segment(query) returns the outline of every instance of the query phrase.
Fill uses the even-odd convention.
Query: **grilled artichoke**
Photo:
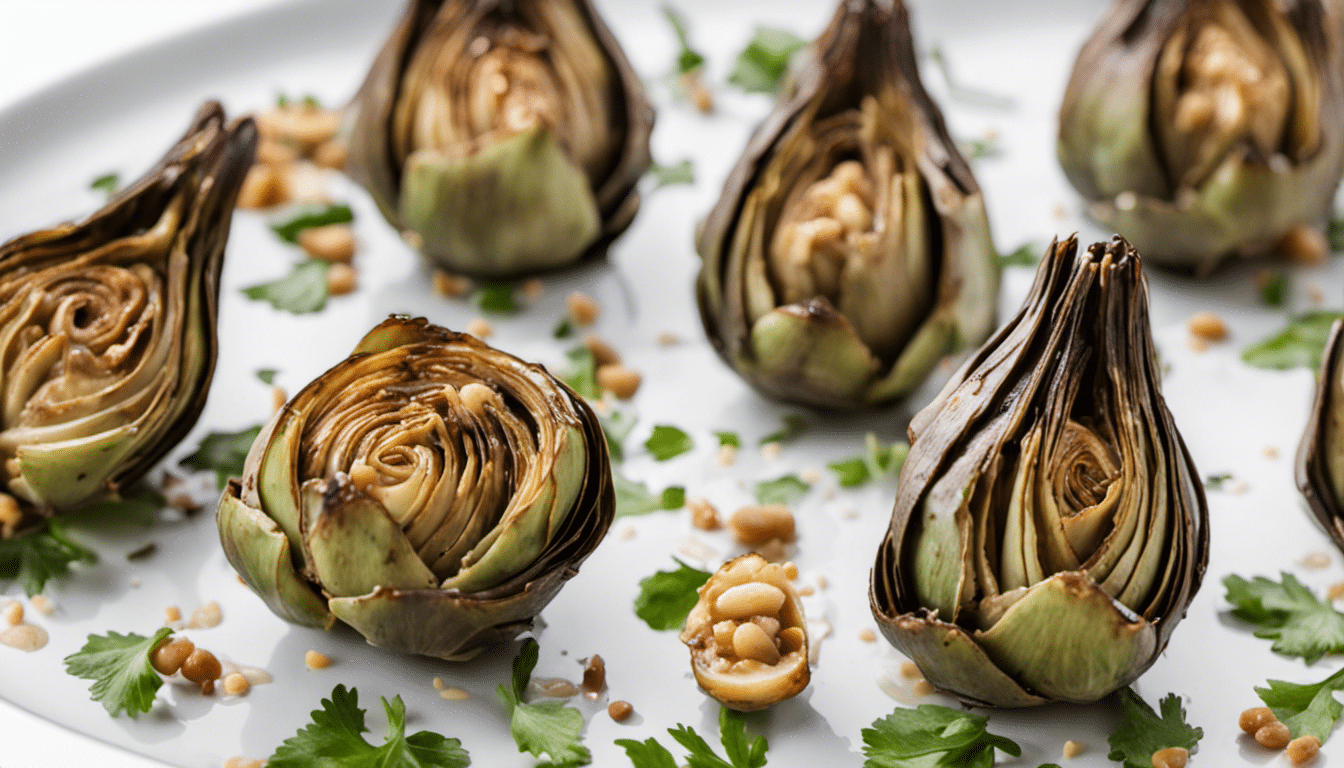
[[[225,554],[247,584],[282,618],[317,627],[341,619],[378,647],[451,659],[468,657],[486,643],[514,638],[552,598],[603,538],[613,519],[615,501],[606,443],[595,414],[580,397],[543,370],[473,339],[417,320],[393,317],[371,330],[348,358],[302,389],[263,429],[247,457],[243,479],[229,481],[216,515]]]
[[[1092,702],[1133,681],[1157,659],[1201,582],[1208,555],[1207,508],[1197,472],[1159,392],[1159,376],[1148,320],[1146,287],[1137,253],[1119,237],[1079,253],[1075,238],[1050,246],[1023,309],[985,345],[910,426],[911,448],[901,474],[892,521],[871,575],[870,606],[887,639],[915,662],[934,686],[975,704],[1014,707],[1057,701]]]
[[[492,278],[510,277],[557,268],[601,252],[629,226],[640,204],[635,185],[651,163],[648,144],[654,116],[640,81],[589,0],[411,0],[405,17],[380,53],[350,107],[354,114],[348,161],[349,174],[367,188],[388,220],[418,243],[425,254],[451,271]]]
[[[1344,53],[1337,24],[1328,24],[1320,0],[1119,0],[1079,55],[1060,113],[1059,158],[1070,181],[1091,204],[1088,211],[1099,221],[1130,239],[1149,261],[1205,272],[1225,257],[1264,254],[1296,228],[1318,228],[1326,218],[1344,166]]]
[[[1297,455],[1297,482],[1311,510],[1338,546],[1344,550],[1344,319],[1333,324],[1324,354],[1315,398],[1305,434]]]
[[[773,397],[824,408],[854,408],[900,399],[917,386],[945,353],[983,340],[993,328],[999,274],[981,193],[918,75],[907,12],[898,0],[893,7],[873,0],[845,0],[774,110],[755,133],[698,234],[697,249],[704,260],[696,289],[703,324],[719,355],[757,389]]]
[[[227,124],[219,103],[205,104],[184,135],[152,169],[85,220],[20,236],[0,246],[0,348],[4,403],[0,439],[0,477],[27,522],[111,496],[136,481],[190,430],[204,406],[215,363],[219,275],[237,193],[255,152],[257,132],[250,118]],[[20,521],[6,520],[5,529],[11,533]]]

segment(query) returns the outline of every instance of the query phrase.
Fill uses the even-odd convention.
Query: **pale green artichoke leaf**
[[[328,626],[331,619],[324,602],[302,578],[295,568],[289,540],[270,517],[242,502],[239,497],[239,487],[235,481],[230,483],[219,503],[216,520],[224,551],[246,584],[257,593],[271,610],[285,619],[308,626]]]
[[[987,706],[1026,707],[1047,704],[1049,700],[1026,689],[1011,678],[987,656],[985,650],[960,627],[931,616],[901,615],[891,624],[882,623],[881,629],[890,642],[917,665],[928,681],[940,689],[954,693],[960,698]]]
[[[288,404],[260,433],[245,462],[245,477],[254,478],[256,501],[279,526],[294,546],[300,546],[302,541],[300,513],[300,500],[296,496],[299,453],[291,447],[298,444],[303,428],[303,422],[293,404]],[[251,482],[245,489],[245,497],[252,494]]]
[[[831,402],[861,399],[881,364],[860,339],[847,319],[833,310],[825,300],[814,300],[805,305],[786,305],[768,312],[753,324],[750,337],[753,356],[742,363],[763,386],[791,391],[794,397],[824,405]]]
[[[381,586],[406,589],[435,588],[439,581],[420,558],[397,524],[381,505],[346,481],[339,478],[329,483],[314,479],[304,483],[301,491],[303,508],[304,542],[308,565],[325,592],[336,597],[347,597],[367,594]]]
[[[126,425],[115,430],[55,443],[36,443],[19,446],[16,453],[23,482],[36,499],[57,508],[64,508],[96,496],[108,477],[122,464],[138,445],[135,425]]]
[[[870,386],[866,398],[871,402],[882,402],[905,397],[923,382],[947,352],[960,344],[956,341],[959,335],[953,316],[954,308],[950,305],[937,311],[926,320],[908,342],[888,372]]]
[[[1100,65],[1093,63],[1085,74],[1079,71],[1070,82],[1061,107],[1059,140],[1057,151],[1060,164],[1073,185],[1087,197],[1095,199],[1112,190],[1130,190],[1140,195],[1162,198],[1170,195],[1171,189],[1149,132],[1150,73],[1141,72],[1119,55],[1104,54],[1108,60]],[[1090,54],[1086,47],[1079,60]]]

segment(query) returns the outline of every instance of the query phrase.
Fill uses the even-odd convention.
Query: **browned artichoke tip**
[[[215,363],[217,298],[222,261],[238,191],[255,154],[258,133],[250,118],[227,123],[221,105],[210,101],[202,107],[184,135],[153,168],[85,220],[23,235],[0,246],[0,336],[3,340],[4,408],[0,415],[0,496],[6,534],[19,526],[11,513],[17,505],[27,522],[114,495],[139,479],[190,431],[204,406]]]
[[[826,409],[861,408],[902,399],[920,384],[945,354],[979,343],[993,330],[999,271],[980,189],[919,78],[907,12],[900,2],[844,0],[771,114],[758,128],[726,182],[722,196],[701,225],[695,245],[703,260],[696,295],[705,331],[721,358],[767,396]]]
[[[1311,511],[1339,548],[1344,551],[1344,319],[1333,324],[1323,357],[1315,396],[1305,433],[1297,454],[1296,475],[1298,485]]]
[[[650,166],[649,142],[654,116],[640,79],[589,0],[409,0],[406,15],[378,55],[352,105],[347,172],[370,192],[386,218],[427,256],[453,272],[488,278],[507,278],[566,267],[583,258],[602,255],[631,222],[641,201],[635,185]]]
[[[688,616],[680,638],[689,647],[693,672],[702,690],[725,706],[738,711],[760,710],[799,694],[810,682],[807,629],[800,598],[781,564],[772,564],[754,552],[726,562],[699,591],[699,600]]]
[[[968,702],[987,706],[1024,707],[1056,701],[1093,702],[1132,682],[1158,658],[1201,584],[1208,557],[1208,512],[1199,476],[1160,392],[1160,375],[1148,320],[1147,291],[1138,254],[1120,237],[1080,252],[1075,237],[1049,247],[1023,309],[978,352],[910,426],[911,449],[903,466],[891,523],[871,573],[870,609],[887,639],[915,662],[931,684]]]

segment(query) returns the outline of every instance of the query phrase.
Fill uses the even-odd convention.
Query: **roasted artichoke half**
[[[411,0],[405,17],[377,57],[353,103],[348,173],[367,188],[385,216],[430,258],[451,271],[489,278],[506,278],[558,268],[603,251],[630,224],[640,204],[635,185],[650,165],[649,140],[654,115],[640,80],[589,0]]]
[[[1296,471],[1298,484],[1312,512],[1339,547],[1344,550],[1344,320],[1337,320],[1332,327],[1323,358],[1316,395],[1309,418],[1306,432],[1298,450]]]
[[[999,275],[982,196],[918,75],[907,13],[902,5],[866,0],[845,0],[772,112],[754,135],[697,235],[697,249],[703,260],[696,294],[705,331],[722,358],[751,384],[771,397],[831,409],[857,408],[899,399],[919,384],[945,353],[983,340],[993,328]]]
[[[376,646],[449,659],[466,658],[487,643],[515,638],[554,596],[603,538],[613,519],[615,502],[607,446],[596,417],[585,401],[545,371],[472,338],[416,320],[393,316],[369,332],[350,356],[305,387],[281,409],[259,435],[246,460],[244,477],[229,482],[218,507],[217,521],[225,553],[244,580],[279,616],[304,625],[325,626],[340,618]]]
[[[1264,254],[1295,228],[1319,228],[1327,217],[1344,165],[1344,53],[1337,24],[1328,24],[1320,0],[1119,0],[1081,51],[1061,108],[1058,153],[1064,171],[1075,188],[1092,203],[1088,210],[1099,221],[1130,239],[1149,261],[1204,272],[1226,257]]]
[[[916,663],[930,683],[971,703],[1009,707],[1097,700],[1134,680],[1157,659],[1200,584],[1208,556],[1207,507],[1197,472],[1161,396],[1140,259],[1127,242],[1119,238],[1080,253],[1075,239],[1050,245],[1022,311],[973,356],[933,403],[916,416],[910,427],[911,448],[901,474],[892,521],[871,575],[870,607],[887,639]]]
[[[4,403],[0,436],[0,472],[5,492],[16,500],[24,523],[114,495],[141,477],[191,429],[204,406],[215,363],[218,280],[237,194],[255,152],[258,134],[250,118],[228,123],[219,103],[204,104],[185,134],[152,169],[85,220],[23,235],[0,246],[0,367]],[[5,520],[6,533],[19,526],[18,520]]]

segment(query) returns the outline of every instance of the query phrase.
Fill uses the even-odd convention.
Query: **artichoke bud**
[[[139,479],[191,429],[205,404],[217,352],[216,319],[219,278],[235,200],[256,151],[257,131],[250,118],[228,124],[218,102],[204,104],[184,136],[147,173],[86,219],[19,236],[0,246],[0,376],[4,386],[0,432],[0,492],[13,496],[27,519],[59,513],[115,494]]]
[[[919,81],[907,13],[899,1],[893,6],[871,0],[846,0],[796,73],[773,112],[756,131],[697,236],[697,249],[704,261],[696,289],[705,330],[723,359],[767,395],[824,408],[855,408],[902,398],[919,384],[945,353],[982,341],[993,328],[999,276],[981,192],[947,132],[941,114]]]
[[[1080,53],[1060,113],[1059,157],[1070,182],[1090,201],[1089,212],[1102,223],[1124,234],[1152,261],[1205,271],[1225,257],[1265,254],[1294,229],[1319,227],[1327,216],[1344,167],[1344,62],[1338,25],[1328,23],[1320,0],[1120,0]]]
[[[545,371],[473,339],[417,320],[393,316],[372,330],[350,356],[297,393],[262,431],[247,457],[243,479],[230,482],[219,504],[217,522],[226,554],[246,583],[282,618],[319,627],[340,618],[377,646],[444,658],[467,658],[487,642],[513,639],[553,597],[605,535],[614,517],[614,495],[606,443],[595,414],[581,398]]]
[[[1312,512],[1338,546],[1344,549],[1344,319],[1333,324],[1325,350],[1315,397],[1305,434],[1298,451],[1296,471],[1298,484]]]
[[[871,576],[871,608],[886,638],[914,661],[932,684],[969,702],[995,706],[1028,706],[1054,701],[1091,702],[1129,684],[1155,661],[1200,584],[1208,558],[1207,507],[1197,472],[1161,396],[1139,256],[1119,237],[1081,253],[1074,238],[1050,246],[1023,309],[970,359],[934,402],[915,417],[910,428],[911,449],[901,474],[892,520]]]
[[[411,0],[406,16],[378,56],[350,108],[354,112],[348,165],[350,174],[369,191],[386,217],[434,260],[451,271],[499,279],[561,267],[601,251],[628,227],[640,203],[635,185],[651,163],[648,144],[654,116],[639,79],[589,0]]]

